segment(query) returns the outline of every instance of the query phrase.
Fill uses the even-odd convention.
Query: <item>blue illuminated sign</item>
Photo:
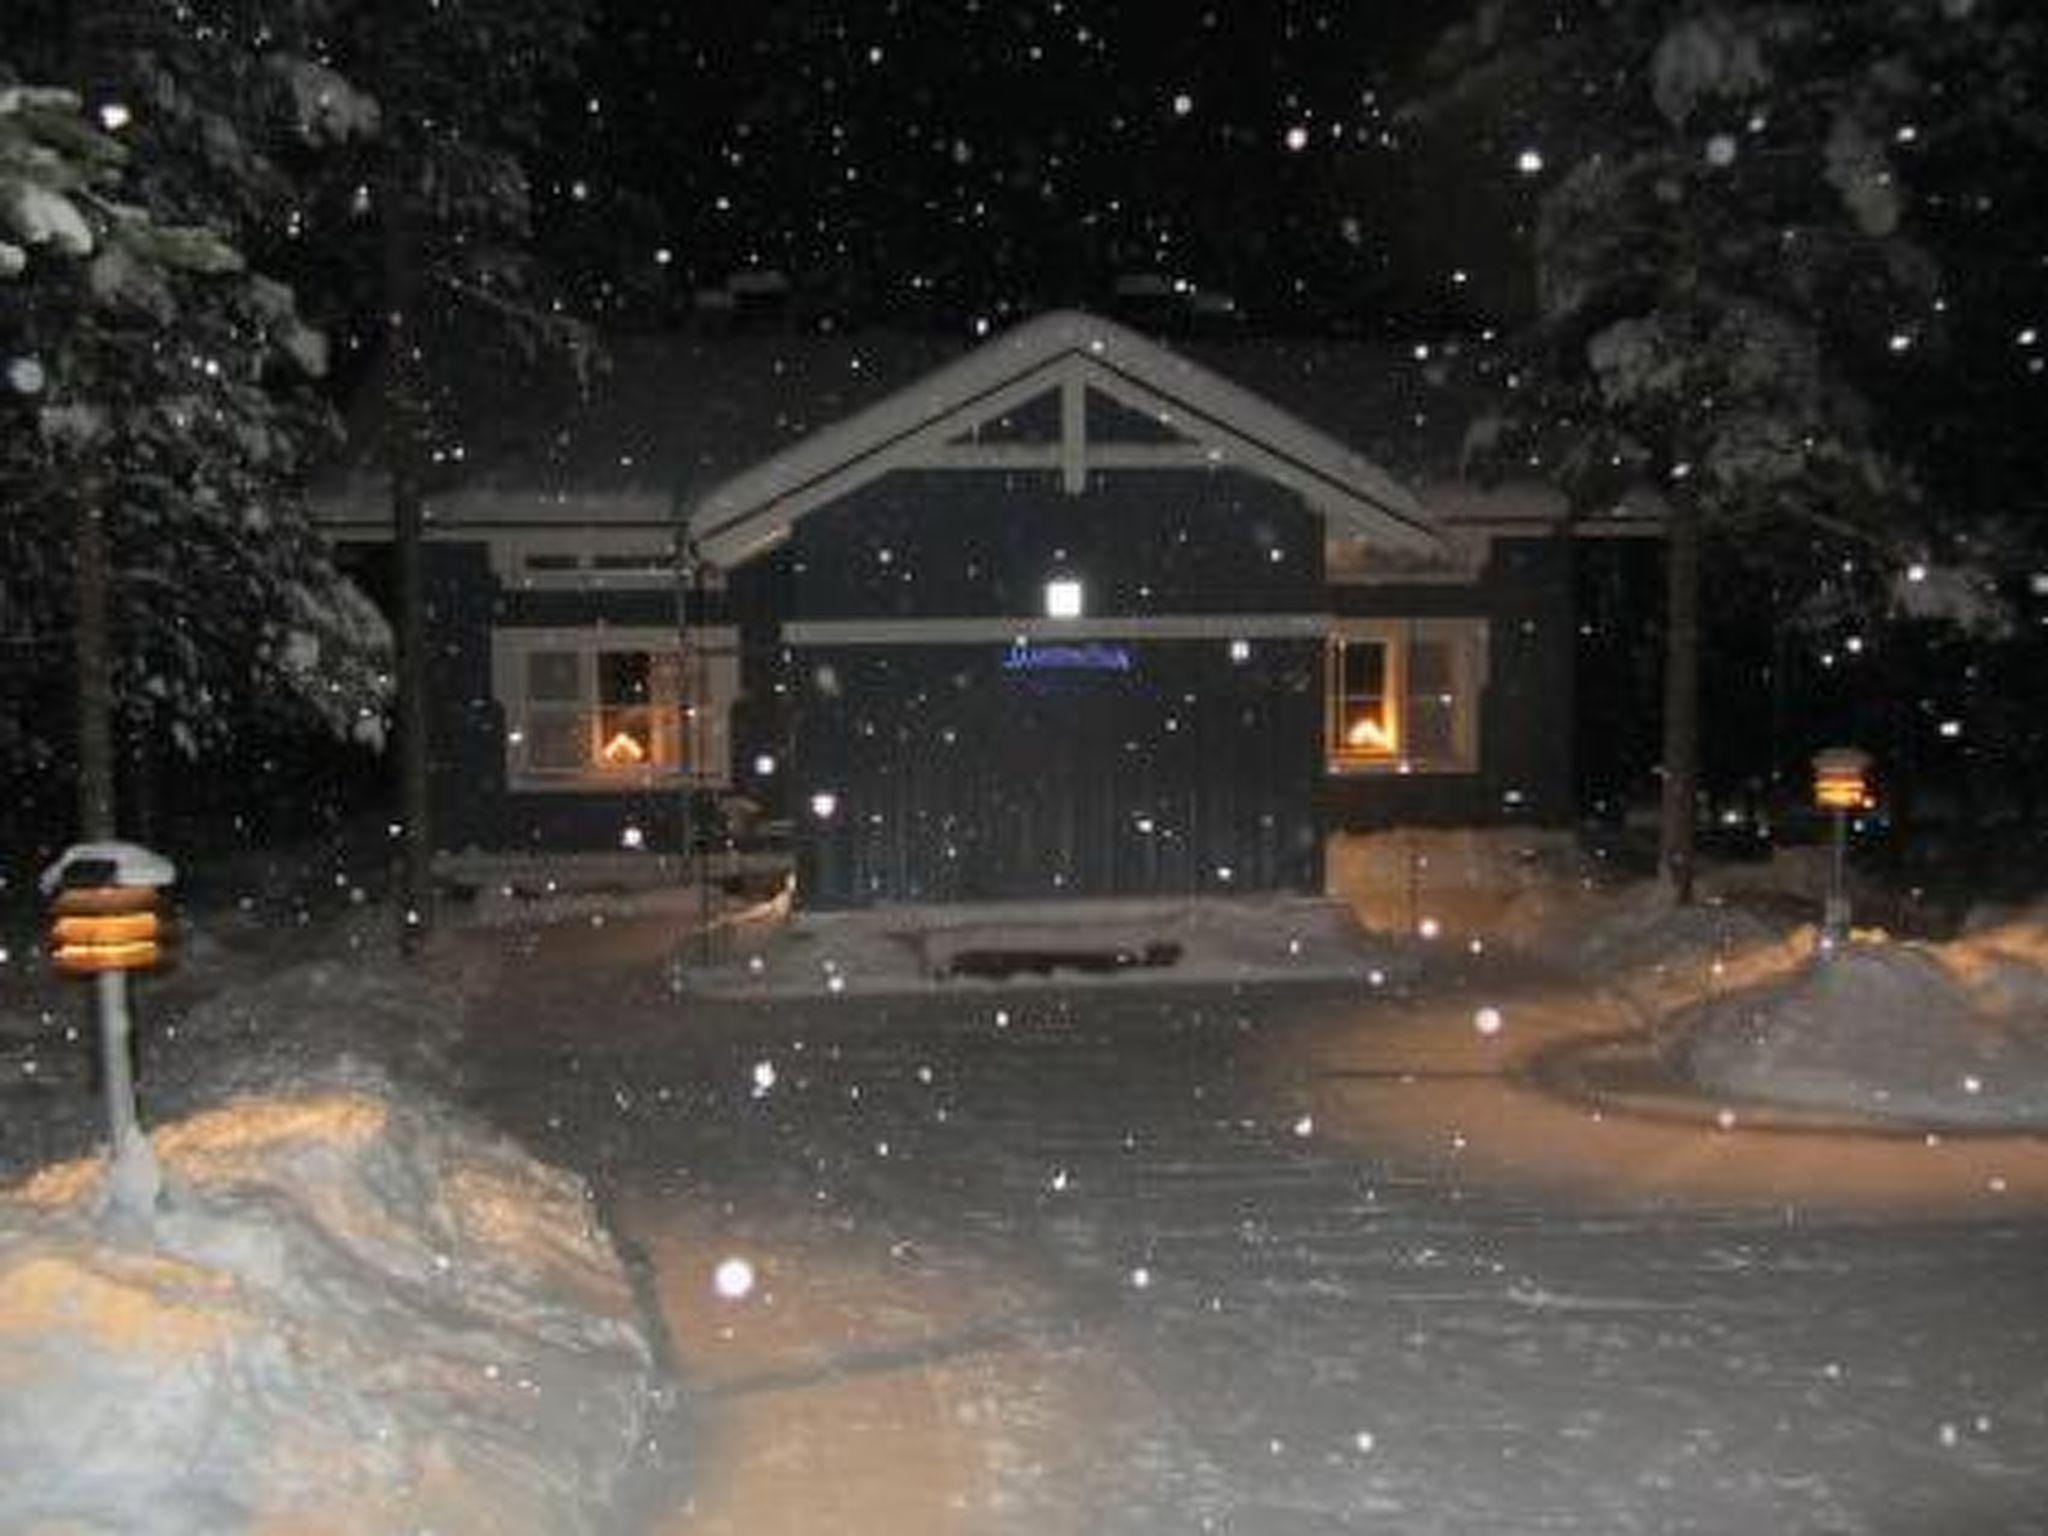
[[[1096,642],[1073,644],[1035,644],[1020,642],[1012,645],[1003,660],[1004,670],[1015,672],[1098,671],[1109,672],[1130,672],[1133,667],[1132,657],[1127,647]]]

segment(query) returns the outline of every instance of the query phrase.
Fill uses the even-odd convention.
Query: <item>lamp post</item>
[[[1824,749],[1813,758],[1815,803],[1832,814],[1832,854],[1829,890],[1825,900],[1820,942],[1823,953],[1831,953],[1848,939],[1850,927],[1850,905],[1846,884],[1847,823],[1850,812],[1866,810],[1874,803],[1867,780],[1872,761],[1869,753],[1853,747]]]
[[[128,1006],[127,973],[157,967],[165,961],[170,932],[161,909],[161,892],[176,880],[175,865],[161,856],[131,843],[97,842],[70,847],[42,876],[41,887],[52,903],[50,950],[53,966],[63,975],[93,978],[97,989],[105,1099],[110,1135],[108,1202],[114,1217],[146,1221],[153,1213],[162,1182],[154,1154],[139,1125],[131,1060],[132,1022]]]

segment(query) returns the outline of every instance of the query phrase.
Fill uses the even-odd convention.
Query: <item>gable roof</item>
[[[693,503],[689,528],[702,556],[721,567],[743,563],[779,543],[797,520],[894,470],[916,466],[1059,468],[1069,489],[1079,489],[1089,464],[1126,468],[1167,463],[1240,468],[1290,487],[1341,531],[1411,555],[1431,555],[1442,549],[1439,527],[1417,499],[1371,461],[1228,379],[1113,322],[1072,310],[1036,318],[710,488]],[[975,431],[1057,391],[1064,430],[1046,443],[975,443]],[[1157,441],[1119,446],[1088,440],[1084,409],[1094,395],[1158,424]]]

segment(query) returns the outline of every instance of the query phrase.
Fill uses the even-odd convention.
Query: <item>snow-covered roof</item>
[[[795,521],[894,469],[936,463],[939,451],[983,422],[1036,395],[1055,390],[1095,390],[1151,416],[1191,454],[1186,462],[1242,468],[1293,488],[1339,529],[1400,551],[1424,555],[1441,549],[1438,527],[1421,503],[1377,464],[1220,374],[1112,322],[1077,311],[1056,311],[1028,322],[705,491],[693,504],[690,530],[702,553],[716,565],[738,564],[780,541]],[[1070,423],[1065,442],[1070,466],[1084,463]]]

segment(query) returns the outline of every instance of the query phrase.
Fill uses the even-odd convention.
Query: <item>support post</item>
[[[127,972],[105,971],[96,976],[101,1036],[104,1094],[110,1137],[108,1184],[109,1213],[117,1220],[146,1223],[153,1214],[162,1186],[161,1172],[150,1143],[140,1128],[132,1064],[132,1020],[128,1005]]]

